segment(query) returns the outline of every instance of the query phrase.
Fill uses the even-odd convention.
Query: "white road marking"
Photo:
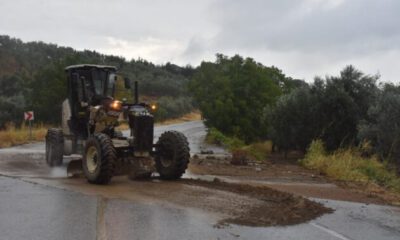
[[[328,228],[322,225],[315,223],[308,223],[311,225],[327,233],[328,233],[333,236],[339,238],[337,239],[346,240],[352,240],[343,235]]]

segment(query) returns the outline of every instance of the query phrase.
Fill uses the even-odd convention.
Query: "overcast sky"
[[[90,49],[104,53],[122,56],[128,59],[140,57],[159,64],[169,61],[181,65],[189,64],[196,66],[203,60],[214,60],[216,52],[228,55],[238,54],[250,57],[268,66],[273,65],[282,69],[287,75],[309,81],[315,76],[336,75],[345,65],[352,64],[370,75],[380,73],[382,81],[400,82],[400,0],[234,0],[95,0],[41,0],[0,0],[0,33],[20,38],[24,41],[41,41],[54,43],[79,49]]]

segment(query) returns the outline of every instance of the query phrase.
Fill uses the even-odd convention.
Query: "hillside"
[[[170,63],[160,66],[142,59],[128,61],[121,57],[101,54],[95,51],[77,51],[72,48],[39,42],[24,42],[18,39],[0,35],[0,110],[0,127],[4,127],[5,122],[20,122],[23,110],[32,109],[36,111],[38,121],[48,123],[59,123],[60,116],[54,112],[59,112],[61,102],[65,97],[65,78],[63,70],[65,66],[80,63],[103,64],[116,66],[122,74],[134,81],[139,81],[141,94],[156,98],[162,98],[160,102],[160,111],[157,117],[163,119],[170,117],[175,117],[192,109],[191,101],[186,90],[186,86],[195,69],[188,67],[180,67]]]

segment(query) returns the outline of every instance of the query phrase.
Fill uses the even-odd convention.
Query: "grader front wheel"
[[[162,134],[159,139],[156,145],[156,158],[155,156],[156,166],[157,170],[160,175],[160,178],[172,180],[173,179],[179,179],[183,174],[187,168],[189,161],[190,156],[190,152],[189,145],[186,138],[182,133],[175,131],[169,131]]]
[[[82,168],[85,176],[90,183],[97,184],[108,184],[111,180],[114,174],[115,168],[115,164],[117,160],[117,156],[116,151],[114,147],[110,138],[106,134],[100,133],[89,138],[86,143],[85,153],[83,157],[82,164]]]

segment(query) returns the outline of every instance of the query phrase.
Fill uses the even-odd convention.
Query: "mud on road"
[[[230,192],[242,196],[257,199],[259,203],[249,208],[234,214],[234,216],[223,220],[219,223],[231,223],[248,226],[265,226],[288,225],[303,223],[318,217],[326,213],[330,213],[334,210],[324,207],[322,204],[314,202],[305,198],[284,192],[279,191],[263,186],[256,186],[241,184],[227,183],[215,178],[212,182],[192,179],[184,179],[179,182],[181,183],[196,186],[204,187],[215,190]]]
[[[299,224],[313,219],[332,211],[320,204],[299,196],[295,196],[289,193],[281,192],[265,186],[254,186],[224,182],[220,180],[208,181],[187,178],[175,181],[161,181],[156,177],[143,181],[131,181],[126,177],[115,177],[110,185],[104,186],[90,185],[83,177],[67,178],[65,167],[57,168],[48,168],[44,161],[44,155],[40,153],[5,153],[0,155],[0,175],[15,177],[25,181],[87,194],[100,196],[106,199],[110,198],[166,204],[170,204],[182,208],[192,208],[218,215],[219,222],[215,226],[220,227],[229,223],[248,226],[270,226]]]

